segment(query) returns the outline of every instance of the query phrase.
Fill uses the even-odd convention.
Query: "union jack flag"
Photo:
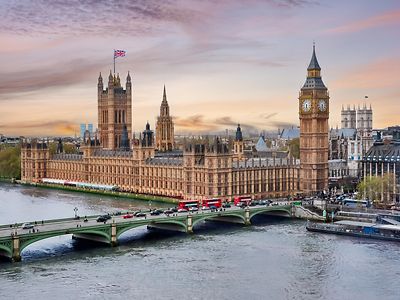
[[[124,57],[126,53],[126,51],[124,50],[114,50],[114,58],[120,57]]]

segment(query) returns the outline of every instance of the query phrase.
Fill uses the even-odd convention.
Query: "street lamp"
[[[76,207],[73,209],[75,214],[75,220],[77,218],[77,214],[78,208]]]

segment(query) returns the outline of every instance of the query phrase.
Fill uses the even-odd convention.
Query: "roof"
[[[315,50],[315,44],[313,47],[313,51],[311,60],[309,65],[307,69],[308,70],[313,70],[318,69],[316,70],[321,70],[320,66],[319,65],[318,61],[316,57]]]
[[[300,129],[296,127],[297,128],[293,128],[293,127],[291,128],[287,128],[283,129],[282,133],[281,134],[281,138],[283,139],[290,140],[295,138],[299,138],[300,136]]]
[[[366,161],[400,161],[400,143],[395,142],[393,143],[388,144],[384,144],[381,142],[376,142],[368,151],[365,156]]]
[[[303,86],[302,89],[324,89],[326,88],[321,78],[322,77],[307,77],[306,81]]]
[[[400,231],[400,226],[396,225],[386,224],[380,224],[363,222],[354,221],[345,220],[341,221],[338,221],[333,224],[341,225],[354,226],[367,227],[371,227],[379,229],[391,230]]]
[[[268,148],[262,136],[260,136],[257,143],[255,147],[258,152],[267,151],[268,149]]]
[[[339,137],[350,138],[354,138],[356,134],[356,129],[350,128],[343,128],[341,129],[331,129],[330,134],[333,138],[333,136]]]

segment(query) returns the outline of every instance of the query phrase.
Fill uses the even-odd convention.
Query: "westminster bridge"
[[[76,239],[88,240],[108,244],[112,246],[118,245],[118,239],[121,234],[131,229],[146,225],[151,228],[184,232],[189,233],[193,233],[194,226],[200,222],[208,220],[243,224],[250,225],[253,217],[260,214],[288,217],[295,215],[294,211],[296,207],[289,205],[274,205],[272,206],[258,206],[242,208],[234,207],[213,211],[212,210],[182,213],[176,213],[168,215],[162,214],[153,216],[149,214],[142,217],[135,217],[127,219],[120,215],[115,215],[107,222],[96,222],[99,215],[89,216],[77,219],[71,218],[40,221],[30,223],[35,225],[33,229],[22,229],[22,223],[5,225],[0,225],[0,256],[6,257],[12,261],[21,261],[21,253],[25,248],[34,243],[48,238],[70,234]]]

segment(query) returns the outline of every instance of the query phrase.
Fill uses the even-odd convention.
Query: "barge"
[[[359,237],[377,239],[395,241],[400,241],[400,225],[361,222],[344,220],[333,223],[324,223],[312,222],[308,221],[306,225],[306,230],[314,232],[318,232],[341,235],[345,235]]]

